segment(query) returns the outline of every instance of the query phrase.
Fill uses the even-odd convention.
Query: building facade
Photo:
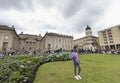
[[[17,34],[15,29],[14,26],[10,27],[4,25],[0,25],[0,52],[21,51],[42,51],[53,50],[57,50],[63,48],[61,49],[66,50],[68,51],[72,49],[74,45],[76,45],[80,48],[78,49],[91,50],[95,51],[94,50],[99,48],[99,45],[101,49],[106,50],[116,49],[120,49],[120,25],[116,26],[106,29],[103,30],[98,32],[99,39],[98,41],[98,37],[96,37],[92,35],[92,31],[90,27],[88,25],[85,30],[86,35],[85,37],[74,40],[73,41],[73,36],[64,35],[55,33],[47,32],[43,37],[40,35],[22,34],[24,33],[18,34]]]
[[[119,26],[115,26],[107,29],[102,30],[98,32],[99,41],[101,49],[106,50],[116,49],[120,49],[120,25],[117,25]]]
[[[98,37],[96,37],[92,35],[92,31],[90,27],[89,28],[88,24],[85,30],[86,36],[85,37],[74,40],[74,45],[76,45],[80,48],[79,49],[89,50],[87,49],[94,51],[94,50],[99,48],[99,46]]]
[[[71,50],[73,47],[73,36],[64,35],[55,33],[50,33],[52,32],[48,33],[48,31],[43,38],[41,40],[41,44],[40,45],[41,49],[39,49],[43,51],[44,49],[45,51],[50,50],[57,50],[62,48],[64,50]]]
[[[20,50],[19,45],[20,42],[19,41],[20,39],[18,35],[15,30],[14,26],[10,27],[4,25],[0,25],[0,52],[6,52],[15,51],[19,51]]]
[[[42,37],[41,35],[33,35],[27,34],[23,34],[23,33],[22,31],[20,35],[19,33],[20,41],[20,50],[23,51],[39,51],[40,49],[40,45],[41,41],[40,41]]]
[[[0,25],[0,53],[5,51],[6,52],[26,52],[41,51],[45,51],[49,49],[50,50],[57,50],[61,48],[64,50],[71,50],[73,47],[73,36],[64,35],[55,33],[46,33],[44,37],[43,37],[40,35],[22,34],[24,33],[22,32],[19,34],[17,34],[15,29],[14,26],[10,27],[2,25]]]

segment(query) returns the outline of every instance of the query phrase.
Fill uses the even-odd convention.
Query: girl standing
[[[82,79],[80,75],[81,68],[80,67],[80,62],[78,56],[77,50],[77,46],[74,46],[72,54],[70,55],[70,59],[74,60],[73,61],[74,67],[74,71],[75,77],[77,80]],[[78,74],[76,74],[77,66],[78,68]]]

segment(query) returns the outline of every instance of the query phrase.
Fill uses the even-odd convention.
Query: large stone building
[[[19,42],[20,38],[16,32],[14,26],[10,27],[4,25],[0,25],[0,52],[12,51],[16,51],[20,50],[19,46],[20,40]]]
[[[71,50],[73,46],[73,36],[63,35],[55,33],[46,33],[44,37],[43,37],[40,35],[39,35],[23,34],[23,32],[19,34],[17,34],[15,29],[14,26],[10,27],[2,25],[0,25],[0,52],[12,52],[10,51],[15,52],[20,51],[22,52],[26,51],[24,52],[35,51],[41,51],[52,50],[56,50],[61,48],[65,50]]]
[[[42,36],[40,35],[33,35],[27,34],[23,34],[23,33],[22,31],[20,35],[19,33],[20,41],[20,50],[23,51],[39,51],[40,49],[40,45]]]
[[[43,38],[41,40],[41,46],[40,44],[41,50],[56,50],[62,48],[64,50],[71,50],[73,47],[73,36],[64,35],[55,33],[50,33],[52,32],[48,33],[48,31]]]
[[[92,50],[93,50],[93,51],[99,47],[98,37],[96,37],[92,35],[92,31],[90,27],[87,25],[86,30],[85,28],[86,33],[85,31],[86,35],[85,37],[74,40],[74,45],[77,45],[80,49],[89,50],[87,49]]]
[[[117,26],[116,26],[106,29],[102,30],[98,32],[99,40],[100,45],[101,49],[106,50],[116,49],[120,48],[120,25]]]
[[[21,51],[42,51],[53,50],[57,50],[62,48],[64,50],[71,50],[75,44],[76,45],[81,49],[88,50],[94,50],[98,48],[99,48],[99,43],[101,48],[101,49],[108,50],[112,49],[116,49],[120,48],[120,25],[103,30],[98,32],[99,39],[98,41],[98,37],[96,37],[92,35],[92,31],[90,27],[88,25],[85,30],[86,36],[82,38],[77,39],[73,41],[73,36],[64,35],[55,33],[49,33],[47,32],[43,37],[40,35],[22,34],[24,33],[18,34],[17,34],[15,29],[14,26],[10,27],[4,25],[0,25],[0,52]]]

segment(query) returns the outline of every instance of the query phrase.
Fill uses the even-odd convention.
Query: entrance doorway
[[[8,42],[3,42],[3,51],[7,51],[8,46]]]
[[[48,44],[48,50],[52,49],[51,48],[51,44]]]
[[[105,50],[109,51],[109,46],[107,46],[109,45],[105,46]]]

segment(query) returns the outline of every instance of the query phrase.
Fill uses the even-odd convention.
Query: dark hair
[[[74,46],[73,49],[76,49],[77,47],[78,46]]]
[[[74,46],[73,48],[73,52],[77,52],[77,46]]]

